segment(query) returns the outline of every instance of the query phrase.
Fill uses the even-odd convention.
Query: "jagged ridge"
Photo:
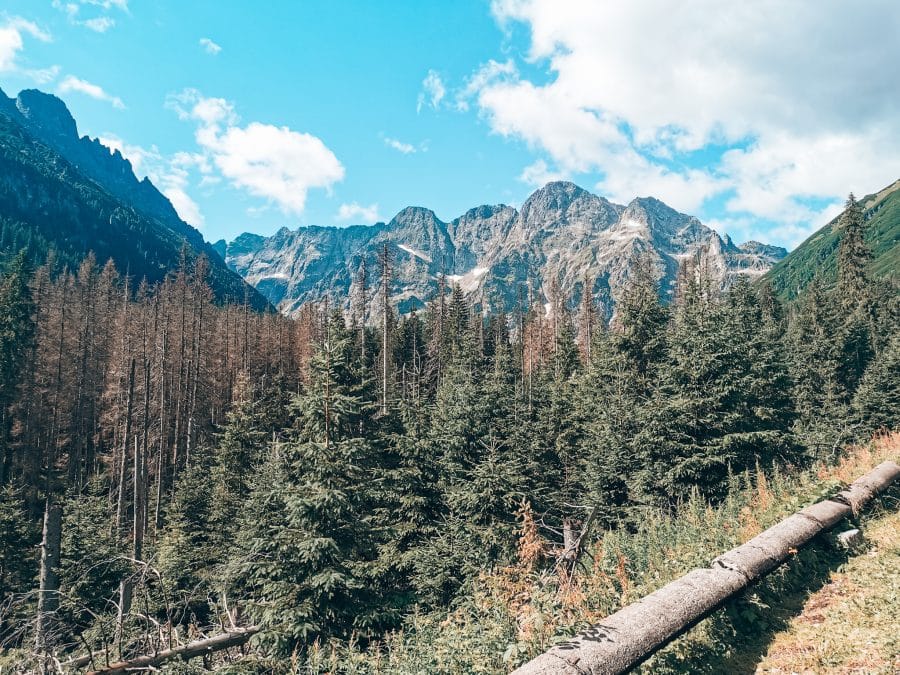
[[[38,261],[52,249],[68,264],[76,266],[88,251],[94,251],[101,263],[111,257],[121,271],[155,283],[178,266],[183,247],[190,259],[204,252],[210,259],[210,284],[218,299],[242,302],[246,299],[257,309],[270,308],[266,299],[234,273],[198,231],[180,219],[168,199],[147,179],[137,180],[130,162],[117,151],[112,151],[97,140],[78,136],[77,124],[62,100],[37,90],[23,90],[15,100],[0,92],[0,235],[0,258],[25,246]]]
[[[552,182],[531,195],[518,210],[507,205],[478,206],[446,224],[427,208],[407,206],[388,223],[344,228],[310,226],[291,231],[284,228],[271,237],[243,234],[230,244],[218,243],[229,265],[288,315],[296,312],[303,303],[327,298],[347,306],[355,274],[364,259],[368,265],[370,282],[377,283],[376,252],[386,241],[396,263],[391,300],[403,312],[422,307],[435,292],[442,273],[490,310],[510,310],[518,304],[523,289],[538,299],[547,296],[553,279],[570,302],[578,302],[588,279],[593,294],[610,314],[638,256],[648,253],[654,261],[664,295],[670,295],[679,264],[687,258],[701,258],[724,286],[738,274],[759,276],[787,254],[782,248],[751,242],[738,247],[691,216],[676,211],[655,198],[638,198],[623,207],[567,182]]]

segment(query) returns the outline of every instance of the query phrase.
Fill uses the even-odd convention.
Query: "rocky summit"
[[[663,296],[671,296],[680,263],[691,259],[700,262],[724,288],[739,275],[759,276],[788,254],[784,249],[752,241],[736,246],[728,236],[723,237],[694,217],[678,212],[655,198],[639,198],[622,207],[568,182],[551,182],[531,195],[518,210],[507,205],[479,206],[449,222],[443,222],[428,208],[406,207],[388,223],[343,228],[310,226],[293,231],[283,228],[269,238],[247,233],[227,244],[222,240],[215,246],[230,266],[289,316],[295,314],[304,303],[328,299],[349,308],[350,296],[359,297],[359,269],[365,263],[368,292],[367,313],[377,312],[375,296],[380,280],[379,254],[386,245],[392,264],[391,301],[401,313],[420,308],[436,293],[442,276],[448,286],[456,285],[487,310],[511,310],[528,296],[541,303],[552,295],[554,286],[570,304],[579,303],[586,284],[609,316],[638,259],[647,254],[654,263]]]

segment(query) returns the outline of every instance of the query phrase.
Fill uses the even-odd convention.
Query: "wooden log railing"
[[[626,672],[643,662],[661,648],[688,630],[785,561],[800,548],[847,517],[858,514],[870,501],[900,477],[900,466],[893,462],[884,462],[851,484],[847,490],[801,510],[742,545],[716,558],[708,568],[694,570],[638,601],[627,606],[571,639],[556,646],[514,671],[513,675],[615,675]]]

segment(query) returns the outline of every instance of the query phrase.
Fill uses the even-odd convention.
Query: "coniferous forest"
[[[816,280],[785,304],[765,281],[739,281],[723,292],[700,263],[682,265],[673,303],[662,303],[650,259],[638,261],[613,316],[587,298],[539,297],[523,287],[517,312],[487,316],[458,287],[445,282],[426,310],[399,315],[389,309],[369,318],[352,297],[349,314],[325,303],[305,305],[296,320],[213,299],[204,257],[189,261],[152,286],[90,256],[72,270],[53,258],[34,268],[24,254],[9,261],[0,278],[0,663],[5,672],[88,670],[241,630],[244,638],[172,667],[172,672],[407,672],[495,670],[490,664],[516,665],[547,646],[539,640],[520,646],[569,601],[565,592],[588,578],[605,578],[622,598],[645,549],[621,545],[608,568],[602,550],[691,505],[709,518],[732,502],[746,476],[777,478],[838,457],[844,447],[896,426],[900,415],[900,306],[895,282],[870,278],[862,212],[852,195],[841,221],[837,282]],[[392,261],[385,250],[379,286],[359,292],[388,297]],[[510,624],[505,613],[531,619],[517,627],[519,642],[494,627]]]

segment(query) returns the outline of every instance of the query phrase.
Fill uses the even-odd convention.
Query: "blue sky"
[[[854,18],[837,1],[758,3],[750,10],[707,2],[683,3],[680,7],[654,2],[616,3],[534,0],[427,2],[251,2],[100,0],[6,0],[0,14],[0,84],[9,96],[31,86],[61,95],[85,133],[117,146],[171,198],[181,214],[212,240],[249,231],[271,233],[283,225],[364,223],[386,220],[407,204],[428,206],[446,221],[481,203],[519,203],[548,179],[565,178],[620,202],[651,194],[741,240],[751,237],[792,247],[836,212],[847,192],[870,193],[900,177],[900,104],[894,82],[900,13],[891,2],[863,2]]]

